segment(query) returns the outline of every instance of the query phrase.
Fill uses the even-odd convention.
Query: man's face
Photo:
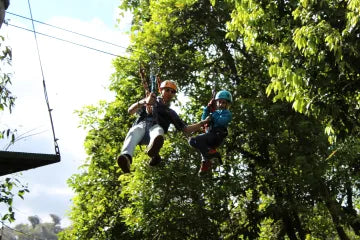
[[[161,91],[162,96],[164,101],[165,102],[167,103],[171,101],[174,96],[175,96],[176,92],[174,89],[170,88],[166,88],[168,87],[164,88]]]

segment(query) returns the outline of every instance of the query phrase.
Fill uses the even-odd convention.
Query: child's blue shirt
[[[219,128],[217,127],[223,128],[227,128],[232,118],[232,114],[228,109],[225,109],[221,110],[216,110],[211,114],[212,118],[211,122],[212,126],[212,128]],[[210,114],[209,111],[208,107],[206,107],[203,109],[203,113],[201,119],[204,120]]]

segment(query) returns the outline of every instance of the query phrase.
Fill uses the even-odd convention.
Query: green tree
[[[178,0],[140,1],[122,1],[121,9],[133,11],[132,40],[129,59],[119,58],[114,60],[115,72],[111,79],[110,89],[118,94],[114,102],[102,102],[97,106],[89,106],[79,111],[83,126],[89,130],[85,143],[88,158],[80,173],[69,179],[69,184],[76,192],[70,217],[73,221],[73,226],[61,235],[61,239],[353,239],[360,235],[358,210],[359,194],[358,154],[359,146],[356,116],[358,105],[356,88],[358,77],[356,71],[358,27],[357,1],[344,2],[332,1],[239,1]],[[212,88],[230,90],[235,99],[231,107],[233,117],[228,138],[220,150],[224,158],[224,164],[217,167],[210,178],[198,178],[197,173],[201,156],[191,148],[182,134],[170,130],[160,154],[165,158],[159,167],[151,168],[147,165],[148,159],[142,148],[137,148],[133,161],[131,174],[123,175],[115,160],[126,134],[134,119],[127,114],[128,104],[144,96],[138,72],[139,63],[143,64],[148,72],[155,66],[162,79],[174,79],[189,99],[188,104],[179,104],[184,113],[182,117],[189,123],[199,119],[202,107],[210,100]],[[333,25],[345,23],[345,30],[350,18],[353,24],[346,31],[351,37],[338,44]],[[346,83],[336,80],[341,74],[345,74]]]
[[[297,111],[313,115],[322,120],[326,127],[329,135],[340,137],[345,137],[353,131],[357,132],[358,120],[357,112],[359,99],[358,85],[359,73],[359,17],[360,5],[358,1],[239,1],[232,15],[228,36],[233,39],[241,38],[248,49],[257,52],[266,58],[266,63],[271,80],[266,92],[275,100],[283,100],[293,103],[293,108]]]
[[[31,224],[32,228],[34,228],[38,225],[40,224],[40,219],[39,217],[35,215],[36,216],[30,216],[29,215],[28,220]]]

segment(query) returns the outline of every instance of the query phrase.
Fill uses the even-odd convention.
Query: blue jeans
[[[156,137],[160,135],[164,135],[164,131],[162,127],[160,125],[156,124],[152,126],[151,127],[152,122],[152,118],[147,121],[143,121],[135,125],[131,128],[130,129],[124,141],[123,146],[121,152],[121,154],[127,154],[131,156],[132,157],[134,153],[135,147],[140,144],[146,145],[147,144],[151,143]]]
[[[190,138],[189,143],[190,145],[200,151],[200,152],[202,156],[203,160],[205,160],[209,158],[209,150],[213,148],[218,148],[216,147],[220,146],[224,139],[224,136],[214,131],[215,132],[210,132],[198,135],[194,137]]]

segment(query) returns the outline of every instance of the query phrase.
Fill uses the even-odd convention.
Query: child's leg
[[[220,163],[222,162],[220,154],[216,151],[216,147],[218,147],[221,143],[223,141],[223,137],[219,136],[220,135],[215,132],[209,132],[211,133],[202,134],[190,139],[189,144],[200,151],[203,159],[200,166],[199,175],[202,175],[211,171],[212,159],[217,158],[215,159],[219,159]]]
[[[206,159],[208,151],[209,151],[209,140],[211,143],[211,140],[213,137],[211,133],[204,133],[206,134],[201,134],[194,137],[190,138],[189,143],[191,146],[199,150],[201,154],[203,159]]]

